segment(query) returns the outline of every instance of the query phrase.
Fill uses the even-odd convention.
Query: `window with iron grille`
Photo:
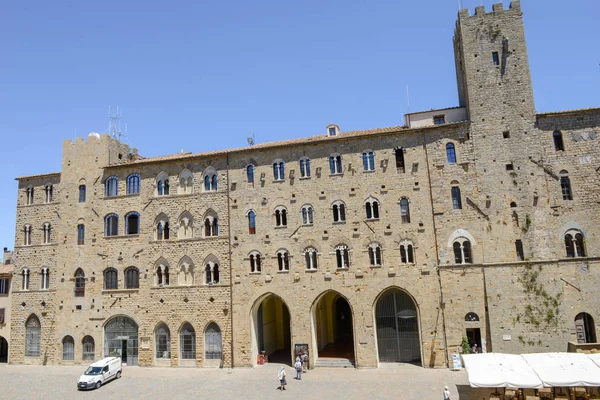
[[[183,326],[180,331],[180,345],[181,359],[196,359],[196,343],[195,330],[190,324],[186,322]]]
[[[67,361],[71,361],[74,360],[74,341],[72,337],[70,336],[66,336],[63,340],[62,344],[63,346],[63,360]]]
[[[94,339],[90,336],[88,335],[83,338],[82,343],[82,351],[83,349],[82,359],[85,361],[93,361],[95,358],[95,344]]]

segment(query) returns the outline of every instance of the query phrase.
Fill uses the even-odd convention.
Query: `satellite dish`
[[[100,139],[100,134],[99,134],[95,132],[91,132],[88,136],[89,137],[94,137],[98,139]]]

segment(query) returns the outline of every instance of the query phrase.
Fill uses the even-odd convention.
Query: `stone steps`
[[[351,360],[343,358],[319,358],[316,362],[315,367],[320,368],[354,368],[354,360]]]

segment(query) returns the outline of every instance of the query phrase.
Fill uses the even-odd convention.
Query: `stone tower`
[[[529,258],[535,249],[536,256],[541,254],[545,245],[541,235],[534,236],[536,222],[532,207],[534,203],[545,204],[542,196],[545,179],[543,170],[533,162],[542,159],[542,148],[534,132],[536,114],[521,10],[519,1],[512,1],[508,10],[501,3],[493,5],[493,11],[486,13],[483,6],[477,7],[473,16],[465,8],[459,12],[454,38],[454,44],[459,100],[460,106],[465,106],[471,123],[470,136],[478,182],[478,192],[472,196],[473,206],[479,209],[481,217],[489,221],[482,234],[490,240],[483,258],[487,260],[515,258],[515,248],[519,239],[524,247],[524,258]]]

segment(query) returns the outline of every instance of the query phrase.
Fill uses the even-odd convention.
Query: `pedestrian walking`
[[[294,379],[301,380],[302,380],[302,363],[300,357],[297,357],[296,360],[295,364],[296,374],[296,378]]]
[[[301,354],[302,369],[303,373],[306,373],[308,370],[308,354],[305,352]]]
[[[278,378],[280,382],[280,390],[286,390],[285,386],[287,385],[285,368],[283,367],[281,367],[278,374]]]
[[[448,387],[449,386],[444,386],[443,397],[444,400],[450,400],[450,393]]]

